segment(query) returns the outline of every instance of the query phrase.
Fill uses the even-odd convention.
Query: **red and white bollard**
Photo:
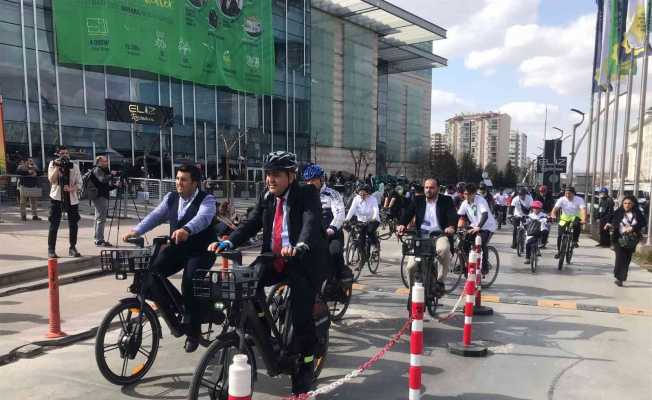
[[[233,356],[233,361],[229,368],[228,387],[228,400],[251,400],[252,395],[251,367],[248,363],[248,357],[243,354],[238,354]]]
[[[479,255],[479,259],[476,270],[476,291],[475,304],[473,307],[473,314],[481,316],[493,315],[493,309],[482,305],[481,295],[482,287],[482,272],[481,272],[483,255],[481,247],[482,245],[482,240],[480,236],[481,235],[477,235],[475,240],[474,251]]]
[[[412,289],[411,308],[412,318],[410,345],[410,349],[409,388],[409,400],[420,400],[422,367],[421,360],[421,356],[423,352],[423,317],[425,308],[424,301],[424,288],[422,283],[415,282]]]
[[[480,254],[473,248],[469,254],[469,259],[467,267],[467,278],[464,291],[465,295],[464,321],[463,336],[463,342],[448,343],[448,348],[451,353],[467,357],[481,357],[487,355],[487,348],[478,343],[472,342],[472,322],[476,289],[476,273],[481,261]]]
[[[60,320],[59,294],[58,275],[58,266],[56,258],[48,258],[48,276],[49,298],[49,318],[48,331],[46,335],[47,338],[59,338],[67,335],[61,331]]]

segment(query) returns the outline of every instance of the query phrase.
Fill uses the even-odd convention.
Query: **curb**
[[[0,287],[6,287],[21,283],[31,282],[48,278],[47,260],[45,265],[4,273],[0,273]],[[95,267],[100,268],[100,256],[88,256],[82,258],[64,261],[58,263],[58,271],[59,275],[67,274],[90,269]]]
[[[59,286],[61,286],[69,284],[110,274],[110,271],[102,270],[97,270],[90,272],[60,277],[58,281]],[[13,288],[0,292],[0,298],[21,293],[48,288],[49,283],[46,281],[34,284]]]

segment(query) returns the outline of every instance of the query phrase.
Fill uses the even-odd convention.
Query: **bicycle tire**
[[[228,393],[228,370],[232,362],[233,356],[240,353],[238,339],[234,338],[225,340],[219,338],[211,344],[202,357],[193,374],[188,396],[188,400],[197,400],[203,398],[208,398],[212,400],[226,400],[229,398]],[[201,388],[206,386],[207,380],[204,373],[208,368],[214,359],[216,359],[216,366],[219,370],[216,381],[213,388],[206,388],[211,391],[204,396],[200,392]],[[252,392],[256,373],[255,363],[250,362],[254,356],[252,349],[246,344],[247,350],[247,354],[251,368],[251,372]]]
[[[122,330],[119,340],[123,338],[124,329],[129,326],[132,321],[131,316],[135,310],[140,310],[140,302],[135,298],[123,300],[108,311],[101,323],[96,334],[95,349],[95,353],[96,363],[101,373],[104,377],[108,381],[116,385],[128,385],[136,382],[142,378],[149,370],[155,361],[159,345],[159,341],[161,336],[161,328],[156,315],[149,305],[145,304],[143,317],[148,320],[152,328],[151,337],[152,338],[151,347],[145,363],[138,364],[132,371],[135,371],[129,376],[124,376],[129,362],[129,356],[124,353],[117,341],[114,345],[116,350],[120,350],[120,358],[123,359],[122,374],[119,376],[112,371],[105,358],[105,354],[114,349],[106,350],[105,342],[107,333],[111,327],[113,319],[120,314]],[[140,352],[143,338],[141,330],[141,336],[138,340],[139,342],[137,354],[145,355]],[[122,312],[128,310],[126,322],[122,316]],[[141,321],[141,329],[143,325]]]
[[[437,315],[436,312],[439,300],[439,297],[436,296],[437,292],[434,290],[433,285],[437,286],[438,272],[438,264],[435,258],[432,263],[430,268],[428,268],[429,272],[430,280],[430,285],[429,296],[430,300],[426,302],[426,308],[429,315],[434,318]]]
[[[353,282],[358,282],[362,270],[364,266],[363,258],[364,258],[360,248],[357,243],[354,243],[351,252],[351,258],[357,262],[350,264],[353,271]]]
[[[379,246],[377,250],[378,250],[377,256],[371,255],[371,249],[370,252],[369,256],[367,259],[367,265],[369,270],[371,274],[375,275],[378,271],[380,259],[380,252],[381,250]]]
[[[403,284],[406,288],[409,288],[409,280],[407,268],[407,263],[406,256],[402,255],[400,267],[401,277]]]
[[[517,233],[517,245],[516,243],[517,256],[520,257],[525,253],[524,250],[524,237],[523,232],[520,228]]]
[[[328,354],[330,329],[327,329],[324,331],[325,337],[319,337],[319,333],[317,333],[318,339],[318,349],[316,352],[314,360],[314,379],[317,379],[321,373],[324,367]],[[319,301],[323,302],[321,296]],[[330,314],[328,316],[330,319]]]
[[[530,262],[531,272],[534,273],[535,273],[538,265],[538,258],[537,251],[536,249],[532,249],[533,252],[530,257],[531,257]]]
[[[489,288],[496,280],[499,272],[500,264],[500,259],[499,254],[496,248],[492,246],[487,246],[488,253],[488,268],[489,270],[486,276],[483,278],[481,287],[484,289]]]
[[[571,263],[574,251],[574,243],[570,243],[568,246],[566,253],[566,263],[570,265]]]
[[[564,235],[562,238],[560,247],[559,251],[558,266],[558,270],[562,270],[567,249],[568,241],[566,236]]]
[[[457,250],[450,263],[449,270],[446,282],[447,284],[450,280],[451,285],[445,284],[449,288],[444,290],[446,294],[451,293],[457,288],[462,280],[462,276],[464,275],[465,266],[463,265],[464,261],[464,257],[460,257]],[[456,266],[460,266],[458,272],[455,271]]]

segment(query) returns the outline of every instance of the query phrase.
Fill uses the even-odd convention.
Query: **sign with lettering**
[[[163,127],[171,127],[173,124],[173,108],[164,106],[132,102],[110,99],[105,99],[106,119],[112,121],[141,124],[152,125]]]

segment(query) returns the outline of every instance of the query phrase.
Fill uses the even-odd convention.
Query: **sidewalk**
[[[38,213],[42,221],[32,221],[29,211],[27,221],[21,221],[18,208],[3,204],[0,208],[0,216],[4,222],[0,224],[0,288],[32,281],[47,278],[47,240],[49,223],[47,219],[48,213],[48,202],[40,202]],[[80,258],[68,257],[68,226],[65,214],[60,225],[56,252],[60,256],[58,260],[60,275],[67,273],[100,268],[98,257],[102,249],[94,246],[94,216],[87,202],[81,202],[80,207],[81,220],[79,225],[77,249],[84,256]],[[109,218],[105,228],[105,239],[113,244],[120,243],[120,237],[139,222],[132,204],[127,217],[120,220],[119,227],[117,217],[112,224]],[[146,235],[148,239],[156,236],[170,234],[166,225],[162,225]],[[155,206],[150,204],[146,207],[138,204],[138,212],[140,219]],[[236,204],[236,210],[243,215],[247,207],[251,205],[248,201],[241,204]]]

